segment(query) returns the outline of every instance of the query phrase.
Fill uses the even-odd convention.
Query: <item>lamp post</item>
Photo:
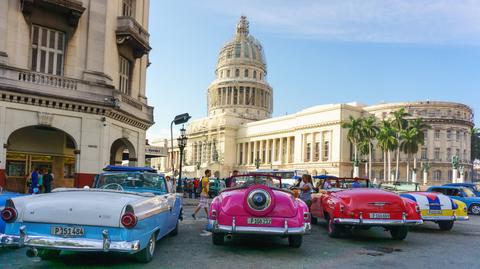
[[[180,130],[180,135],[177,139],[179,149],[180,153],[179,172],[179,174],[177,186],[177,192],[183,192],[182,181],[181,183],[182,178],[182,174],[183,156],[184,150],[187,144],[187,141],[188,139],[185,133],[185,129],[182,125],[182,127]]]
[[[188,113],[184,113],[182,114],[176,115],[171,123],[170,129],[171,131],[171,160],[172,176],[174,176],[174,170],[175,172],[174,165],[174,160],[173,162],[174,157],[174,153],[173,148],[174,150],[173,141],[173,124],[177,125],[186,123],[191,117]]]

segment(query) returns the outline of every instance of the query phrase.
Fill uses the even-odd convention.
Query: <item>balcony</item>
[[[79,19],[85,10],[85,7],[83,7],[82,2],[78,0],[21,0],[21,8],[24,15],[31,15],[34,8],[40,8],[55,13],[65,16],[68,24],[73,27],[77,27]]]
[[[133,54],[135,58],[139,58],[146,54],[148,54],[151,49],[149,45],[149,34],[134,18],[126,16],[122,16],[117,18],[117,28],[116,32],[117,42],[118,45],[125,45],[131,47],[133,50]]]

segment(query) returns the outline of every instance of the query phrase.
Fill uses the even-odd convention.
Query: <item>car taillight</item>
[[[311,221],[311,214],[308,212],[304,212],[304,221],[308,223],[312,222]]]
[[[421,212],[420,208],[417,204],[415,207],[416,212],[420,214]]]
[[[129,212],[128,212],[124,214],[121,219],[121,222],[124,227],[130,229],[134,227],[137,223],[137,218],[133,213]]]
[[[212,220],[216,220],[217,218],[217,214],[216,210],[212,210],[211,212],[211,216]]]
[[[17,217],[17,212],[15,208],[9,207],[5,207],[1,212],[1,217],[5,222],[9,223],[15,221]]]

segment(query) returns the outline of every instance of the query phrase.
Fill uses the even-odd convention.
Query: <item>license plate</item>
[[[390,214],[388,213],[370,213],[370,218],[373,219],[390,219]]]
[[[65,237],[80,237],[84,235],[84,228],[82,227],[68,227],[52,226],[51,229],[51,234],[53,235]]]
[[[442,213],[442,211],[440,210],[428,210],[428,214],[435,215],[443,214]]]
[[[261,225],[265,225],[273,223],[271,218],[248,218],[247,221],[248,224]]]

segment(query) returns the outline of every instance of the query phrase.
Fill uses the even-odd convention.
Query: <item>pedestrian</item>
[[[52,188],[52,185],[53,177],[51,173],[51,170],[46,170],[46,172],[43,176],[43,180],[44,192],[46,193],[50,193]]]
[[[234,170],[229,178],[226,179],[226,187],[228,188],[235,187],[236,183],[236,178],[235,178],[239,173],[239,171],[238,170]]]
[[[168,192],[171,193],[173,192],[173,184],[170,176],[166,176],[167,186]]]
[[[199,185],[199,179],[197,178],[195,178],[193,182],[194,186],[194,198],[197,198],[198,197],[197,193],[198,195]]]
[[[208,205],[209,185],[209,179],[211,175],[211,170],[207,169],[206,171],[205,169],[205,175],[201,180],[200,185],[201,183],[201,190],[200,199],[199,203],[194,212],[192,215],[193,218],[196,219],[196,215],[201,208],[204,208],[205,212],[208,218]]]
[[[311,175],[307,174],[303,174],[305,175],[302,175],[303,186],[301,188],[301,192],[299,198],[307,204],[310,209],[311,203],[311,195],[313,188],[312,178]]]
[[[36,166],[31,174],[30,179],[31,177],[31,181],[29,189],[29,193],[32,194],[37,194],[39,191],[39,176],[38,171],[40,170]]]

